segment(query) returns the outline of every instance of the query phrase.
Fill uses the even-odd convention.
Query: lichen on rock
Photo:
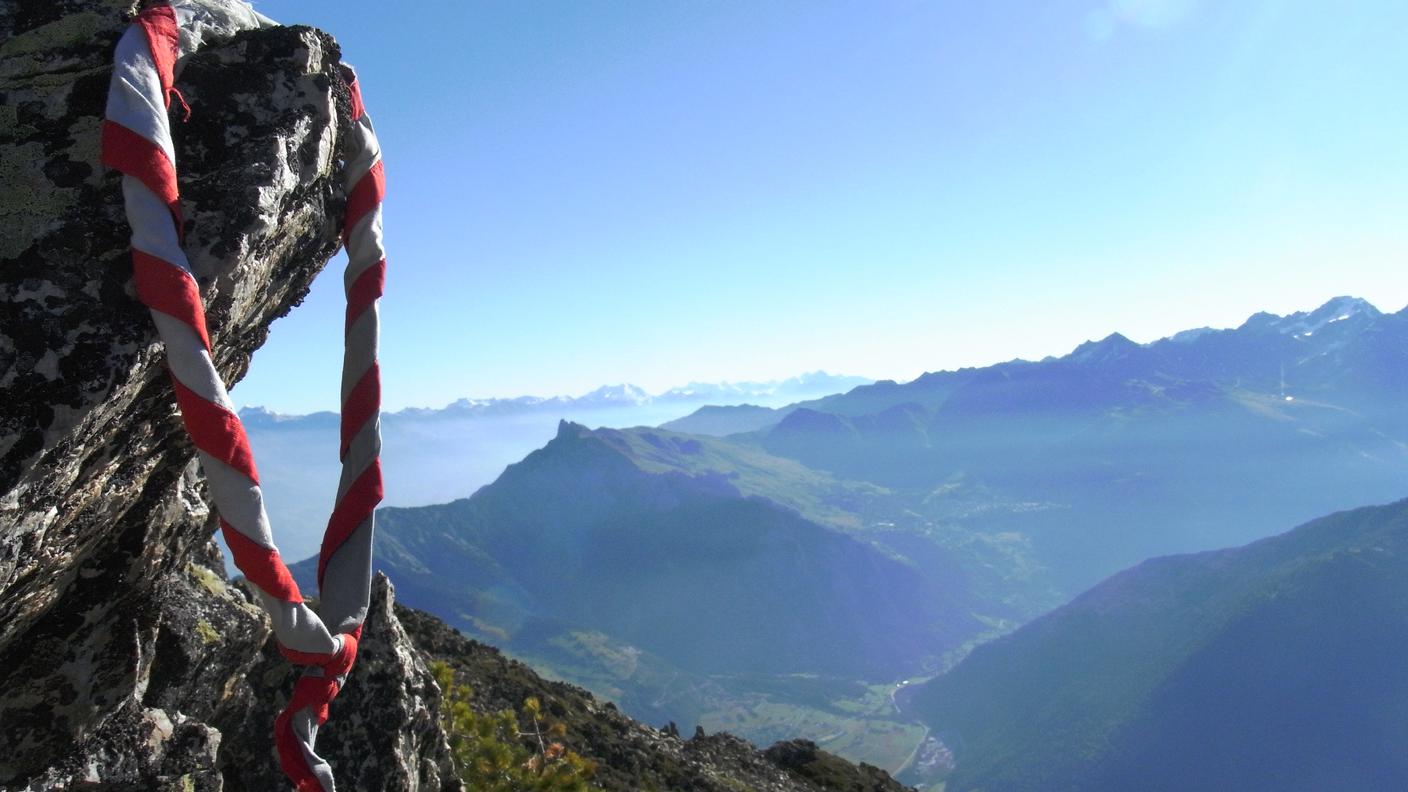
[[[6,184],[0,214],[0,470],[0,691],[0,787],[101,781],[110,788],[220,788],[215,762],[220,734],[204,723],[263,644],[268,623],[236,593],[208,585],[217,570],[192,447],[179,421],[159,342],[147,311],[134,297],[119,176],[100,166],[98,142],[114,44],[126,25],[132,3],[97,0],[0,4],[0,173]],[[336,151],[349,108],[339,75],[339,49],[328,35],[308,28],[272,27],[234,0],[195,2],[176,83],[194,109],[189,123],[173,122],[186,226],[186,247],[206,299],[217,367],[229,383],[240,378],[272,322],[298,302],[338,246],[343,201]]]
[[[371,604],[359,647],[357,664],[346,686],[332,704],[330,722],[319,731],[318,752],[334,766],[340,788],[410,792],[456,792],[462,788],[450,763],[448,746],[438,721],[440,691],[423,657],[403,628],[394,608],[394,591],[385,576],[379,574],[373,585]],[[284,780],[274,760],[274,742],[267,726],[286,702],[297,673],[279,653],[273,639],[267,641],[253,666],[235,682],[236,690],[212,721],[224,733],[245,735],[221,753],[221,765],[228,789],[277,789]]]

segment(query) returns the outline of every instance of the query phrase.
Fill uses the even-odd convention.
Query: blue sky
[[[1192,326],[1235,326],[1253,312],[1308,310],[1337,294],[1355,294],[1395,312],[1408,302],[1408,3],[1172,0],[821,1],[663,0],[372,3],[266,0],[255,7],[284,23],[310,23],[332,32],[359,70],[387,161],[389,271],[382,344],[386,407],[439,406],[460,397],[574,394],[619,381],[657,390],[690,381],[768,379],[816,369],[904,380],[930,370],[1057,354],[1116,330],[1143,342]],[[293,413],[336,408],[342,304],[336,260],[302,307],[278,322],[233,400]]]

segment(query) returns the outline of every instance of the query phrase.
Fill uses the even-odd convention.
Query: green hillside
[[[830,484],[813,473],[817,486],[778,492],[778,473],[751,463],[749,455],[721,460],[695,438],[595,431],[565,423],[556,438],[470,498],[441,506],[381,511],[377,552],[408,603],[432,609],[460,627],[491,638],[510,641],[542,619],[606,633],[697,673],[823,673],[884,680],[917,670],[925,657],[935,657],[973,636],[983,628],[932,576],[921,573],[911,562],[811,518],[841,514],[817,494]],[[680,460],[699,460],[697,469],[682,469]]]
[[[919,714],[956,753],[957,764],[946,791],[1255,790],[1383,790],[1408,788],[1408,581],[1408,501],[1336,514],[1242,548],[1151,560],[1112,578],[1041,619],[972,652],[956,669],[911,693],[905,710]]]

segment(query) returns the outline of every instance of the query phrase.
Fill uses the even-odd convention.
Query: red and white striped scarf
[[[341,447],[342,473],[335,506],[324,537],[318,564],[319,613],[308,608],[275,546],[247,436],[214,365],[199,288],[182,248],[182,217],[168,108],[173,95],[174,67],[179,56],[178,13],[165,1],[145,8],[118,42],[102,134],[102,162],[121,172],[127,217],[131,226],[135,285],[139,298],[148,307],[165,346],[177,403],[202,465],[226,541],[238,569],[254,587],[271,619],[281,653],[305,669],[274,727],[281,766],[300,792],[334,792],[332,768],[313,751],[316,733],[353,664],[369,602],[374,507],[382,500],[379,420],[378,307],[385,275],[381,203],[385,189],[380,150],[352,69],[343,66],[353,108],[343,176],[347,202],[342,241],[349,257],[345,280],[347,305],[342,393]]]

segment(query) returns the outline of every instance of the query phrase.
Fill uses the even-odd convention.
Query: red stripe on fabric
[[[325,653],[305,652],[291,648],[279,643],[278,647],[279,653],[293,664],[307,666],[322,666],[336,658],[336,653]]]
[[[278,643],[278,648],[281,654],[295,664],[320,667],[327,676],[338,676],[348,673],[354,665],[360,638],[360,624],[352,633],[342,633],[340,646],[337,651],[328,653],[315,653],[296,650]]]
[[[174,79],[174,65],[179,53],[179,34],[174,10],[167,3],[158,3],[143,10],[133,21],[142,28],[146,38],[156,67],[167,109],[170,105]]]
[[[260,546],[233,527],[222,518],[220,522],[223,534],[236,566],[248,580],[270,595],[282,601],[296,603],[304,602],[299,588],[283,562],[277,550]]]
[[[367,308],[384,294],[386,269],[386,261],[383,259],[376,264],[366,269],[354,282],[347,294],[345,333],[355,322]]]
[[[341,676],[349,673],[355,663],[359,646],[360,625],[355,634],[345,633],[341,635],[342,641],[339,650],[330,661],[322,666],[324,674],[330,676]]]
[[[326,566],[334,554],[382,500],[384,493],[380,460],[376,458],[352,484],[342,499],[336,505],[330,518],[321,547],[317,575],[318,586],[322,588]]]
[[[358,222],[379,203],[383,200],[385,192],[385,181],[383,163],[379,159],[367,173],[363,176],[349,193],[345,215],[344,238]]]
[[[329,704],[340,692],[340,686],[335,677],[347,675],[355,664],[358,651],[361,629],[360,625],[352,632],[343,634],[338,652],[322,655],[298,652],[279,645],[280,651],[295,662],[307,665],[319,665],[324,676],[303,675],[297,682],[289,704],[275,720],[275,740],[282,770],[295,784],[298,790],[310,789],[314,792],[324,792],[307,763],[297,736],[292,727],[292,717],[305,708],[311,710],[319,725],[325,724],[329,715]],[[300,657],[321,659],[303,663]]]
[[[340,458],[344,458],[352,441],[365,424],[376,416],[379,409],[381,390],[379,371],[379,364],[375,360],[350,391],[347,401],[342,405]]]
[[[133,248],[133,262],[134,280],[139,299],[148,307],[174,317],[191,327],[200,338],[208,352],[211,348],[204,311],[198,287],[193,278],[185,270],[158,257]]]
[[[343,65],[342,69],[345,82],[349,91],[351,108],[351,120],[354,122],[360,119],[365,113],[365,105],[361,94],[359,81],[355,73],[350,67]]]
[[[324,677],[302,676],[297,682],[289,704],[277,717],[275,723],[275,740],[281,768],[285,774],[294,784],[297,792],[326,792],[308,765],[299,740],[293,729],[292,717],[303,708],[311,709],[320,725],[326,722],[328,714],[328,703],[336,696],[339,689],[336,680]]]
[[[183,384],[172,374],[178,404],[188,431],[197,448],[218,459],[244,475],[257,485],[259,481],[252,452],[242,424],[237,415],[214,403],[208,401]]]
[[[101,128],[101,164],[137,179],[167,205],[180,236],[183,226],[175,167],[161,147],[134,131],[109,119],[105,119]]]

